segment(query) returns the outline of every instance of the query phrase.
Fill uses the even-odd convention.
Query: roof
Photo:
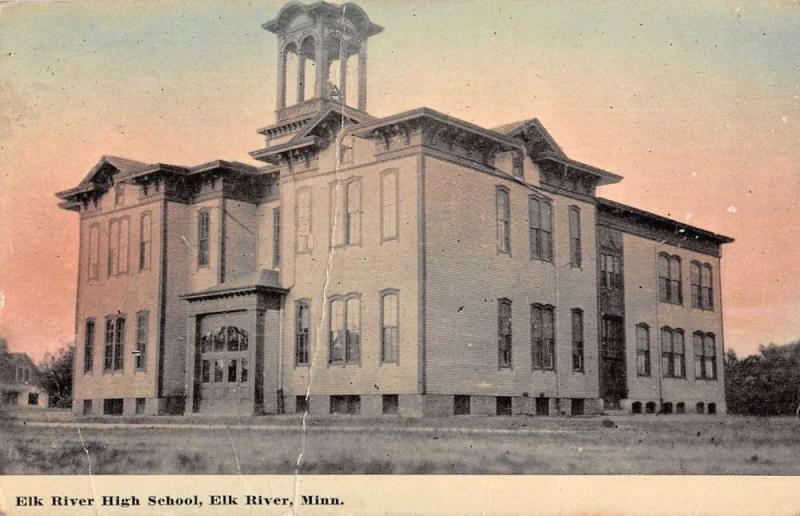
[[[221,297],[230,295],[247,294],[259,291],[270,291],[284,294],[287,290],[280,285],[279,280],[278,273],[272,270],[262,269],[258,271],[233,278],[225,283],[216,285],[206,289],[182,295],[181,298],[190,302],[213,297]]]
[[[431,119],[444,124],[450,125],[494,141],[506,150],[521,149],[522,144],[519,140],[469,122],[465,121],[426,107],[416,109],[378,119],[362,124],[353,132],[356,136],[367,137],[374,130],[387,125],[395,124],[421,118]]]
[[[532,129],[536,130],[540,135],[542,139],[547,145],[551,151],[565,158],[566,155],[540,121],[536,118],[532,118],[504,124],[491,129],[492,130],[509,136],[516,137],[521,133],[527,130]]]
[[[734,243],[734,238],[709,231],[705,229],[690,225],[627,205],[609,199],[598,197],[597,202],[598,210],[619,214],[626,214],[635,216],[649,222],[668,227],[687,234],[687,236],[694,235],[710,240],[718,244],[723,244]]]
[[[594,176],[598,178],[598,185],[605,185],[617,183],[623,180],[622,176],[598,168],[566,157],[550,153],[543,153],[533,160],[537,162],[548,161],[558,163],[568,166]]]
[[[297,1],[293,1],[284,5],[279,11],[275,18],[261,25],[264,29],[277,34],[281,33],[291,22],[295,18],[302,14],[320,14],[335,18],[347,17],[359,31],[368,37],[384,31],[383,27],[372,22],[362,8],[355,4],[350,2],[340,5],[324,1],[320,1],[307,4]]]

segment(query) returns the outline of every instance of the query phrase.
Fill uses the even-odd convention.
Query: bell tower
[[[275,18],[263,24],[263,28],[275,34],[278,40],[276,115],[279,122],[306,112],[317,111],[325,100],[363,111],[367,109],[367,39],[383,31],[382,27],[371,22],[362,8],[350,2],[340,5],[322,1],[309,4],[293,1],[283,6]],[[358,78],[355,82],[348,78],[354,75]]]

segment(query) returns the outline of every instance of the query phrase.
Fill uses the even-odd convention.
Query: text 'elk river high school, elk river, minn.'
[[[44,497],[32,495],[15,497],[15,506],[20,507],[94,507],[116,507],[121,508],[147,506],[152,507],[162,506],[187,507],[220,506],[293,506],[295,502],[289,497],[283,497],[260,495],[254,495],[236,496],[224,494],[210,494],[202,497],[197,495],[187,496],[134,496],[107,495],[96,497],[84,497],[56,496]],[[317,495],[300,495],[300,505],[307,506],[339,506],[344,505],[344,501],[336,497],[325,497]]]

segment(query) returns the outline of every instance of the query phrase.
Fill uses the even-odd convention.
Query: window
[[[584,372],[584,339],[583,335],[584,331],[583,322],[583,311],[579,309],[572,309],[572,357],[573,371]]]
[[[143,214],[140,219],[140,231],[139,254],[139,270],[146,270],[150,268],[151,260],[152,222],[152,217],[149,212]]]
[[[124,399],[104,399],[104,409],[103,411],[105,415],[123,415]]]
[[[381,179],[381,190],[382,216],[381,223],[383,240],[392,240],[398,238],[399,229],[398,202],[399,198],[398,181],[398,174],[396,170],[389,170],[383,172]]]
[[[214,379],[214,383],[219,383],[223,382],[224,376],[225,361],[221,359],[216,359],[218,360],[214,360],[214,371],[213,375]]]
[[[95,321],[91,319],[87,320],[85,325],[84,346],[84,372],[89,373],[93,371],[95,330]]]
[[[90,239],[89,248],[89,279],[99,279],[100,242],[100,226],[97,224],[92,224],[89,233],[89,241]]]
[[[663,377],[668,378],[685,378],[684,338],[683,330],[678,329],[672,329],[668,327],[664,327],[661,331],[662,371]]]
[[[385,415],[399,415],[399,395],[395,394],[386,394],[382,396],[382,413]]]
[[[330,397],[330,414],[339,414],[358,415],[360,412],[360,396],[356,395],[334,395]]]
[[[210,216],[208,211],[203,210],[198,213],[197,246],[197,263],[198,267],[208,266],[209,263],[210,224]]]
[[[541,396],[536,398],[535,405],[535,414],[544,416],[549,415],[549,399]]]
[[[148,333],[149,313],[145,311],[137,313],[136,340],[136,346],[135,367],[138,371],[146,368],[146,353],[148,337]]]
[[[550,202],[545,200],[541,200],[535,197],[529,197],[529,225],[530,247],[531,259],[536,259],[549,262],[553,261],[552,224],[552,206]]]
[[[512,416],[512,398],[509,396],[496,396],[496,416]]]
[[[20,383],[26,383],[30,382],[31,376],[31,372],[30,368],[21,366],[17,366],[15,370],[15,380]]]
[[[123,369],[124,349],[125,317],[114,317],[106,319],[106,330],[104,354],[104,371],[117,371]]]
[[[672,256],[662,252],[659,256],[659,297],[661,302],[676,304],[682,304],[683,300],[682,295],[681,264],[681,259],[677,256]]]
[[[694,260],[691,265],[692,297],[692,307],[707,310],[713,310],[713,305],[712,266],[709,264],[702,264]]]
[[[83,400],[83,407],[82,414],[85,415],[91,415],[91,414],[93,410],[93,400]]]
[[[337,298],[330,301],[329,359],[330,363],[360,362],[360,297],[354,295],[346,298]]]
[[[521,178],[523,176],[524,166],[523,156],[517,153],[515,153],[512,158],[512,172],[513,176]]]
[[[387,363],[397,363],[399,360],[399,299],[397,291],[386,291],[381,297],[382,314],[381,325],[382,329],[381,334],[381,352],[382,362]]]
[[[695,378],[700,379],[716,380],[717,374],[715,337],[712,333],[694,332],[693,337],[693,342],[695,361]]]
[[[650,342],[649,326],[645,324],[638,324],[636,327],[636,339],[637,361],[637,376],[649,377],[651,373]]]
[[[295,397],[295,414],[303,414],[307,412],[309,407],[307,395],[299,395]]]
[[[571,401],[571,416],[579,416],[584,415],[585,409],[585,400],[582,398],[572,398]]]
[[[602,253],[600,256],[600,262],[601,272],[600,279],[601,287],[613,290],[621,290],[623,287],[622,264],[621,257],[612,254]]]
[[[201,362],[201,379],[202,383],[210,383],[210,361],[204,358]]]
[[[714,308],[713,296],[712,273],[712,268],[710,264],[704,264],[702,269],[701,284],[702,291],[701,293],[702,307],[707,310],[713,310]]]
[[[311,191],[307,188],[297,190],[296,205],[296,249],[298,253],[306,253],[310,251],[312,242],[311,237]]]
[[[38,404],[39,400],[38,393],[29,393],[28,396],[28,405],[33,406],[39,405]]]
[[[498,344],[499,368],[512,368],[512,322],[511,301],[507,299],[500,299],[498,302]]]
[[[127,273],[128,257],[129,229],[129,220],[126,216],[122,218],[112,219],[109,223],[109,242],[108,265],[108,275],[112,276]]]
[[[230,383],[237,383],[237,359],[232,359],[228,361],[227,371],[228,369],[227,376],[227,381]]]
[[[296,310],[295,315],[296,319],[295,340],[295,364],[299,366],[308,365],[309,361],[310,325],[310,310],[308,301],[303,300],[296,302]]]
[[[281,259],[281,210],[277,207],[273,209],[273,267],[276,268],[280,265]]]
[[[571,265],[574,267],[580,267],[582,263],[581,232],[580,209],[575,206],[571,206],[569,210],[570,238],[570,253]]]
[[[357,245],[360,243],[361,221],[361,184],[360,180],[352,180],[347,184],[346,193],[346,224],[345,245]]]
[[[135,401],[135,414],[140,415],[144,414],[145,413],[146,403],[146,399],[144,398],[136,398]]]
[[[248,357],[242,357],[240,360],[240,383],[245,383],[248,381],[249,369]]]
[[[470,396],[466,395],[454,395],[454,415],[469,415],[471,411],[471,401]]]
[[[504,253],[510,253],[510,209],[509,192],[505,188],[497,187],[496,192],[496,218],[498,251]]]
[[[124,197],[125,191],[124,184],[120,182],[116,182],[114,185],[114,202],[115,206],[121,206],[124,202]]]
[[[533,365],[533,369],[553,370],[555,366],[554,355],[555,342],[554,323],[554,308],[549,305],[543,305],[535,304],[531,306],[531,332]]]

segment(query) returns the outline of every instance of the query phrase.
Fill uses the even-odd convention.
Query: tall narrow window
[[[152,225],[152,215],[148,212],[143,214],[140,219],[140,230],[139,253],[139,271],[150,269],[151,257]]]
[[[123,204],[124,200],[125,188],[123,182],[116,182],[114,185],[114,202],[115,206],[119,206]]]
[[[512,368],[512,318],[511,301],[507,299],[500,299],[498,302],[498,346],[499,368]]]
[[[381,350],[382,362],[387,363],[397,363],[399,360],[399,306],[398,293],[391,291],[383,294],[381,298],[382,305],[381,334]]]
[[[674,255],[669,255],[662,252],[659,256],[659,298],[661,302],[676,304],[683,304],[682,289],[682,272],[681,257]]]
[[[273,208],[273,267],[275,268],[279,267],[281,260],[281,211],[279,207]]]
[[[621,258],[617,255],[602,253],[600,257],[601,274],[601,278],[600,282],[602,287],[613,290],[620,290],[623,288],[622,277],[622,269]]]
[[[573,371],[584,371],[584,334],[583,311],[579,309],[572,309],[572,357]]]
[[[100,246],[100,226],[97,224],[92,224],[89,231],[89,279],[99,279]]]
[[[715,339],[714,335],[710,333],[706,334],[702,332],[695,332],[693,335],[693,343],[695,359],[695,377],[698,379],[707,379],[712,380],[716,379],[716,354]]]
[[[555,337],[554,328],[554,311],[553,307],[549,305],[544,305],[535,304],[531,306],[531,339],[533,363],[533,369],[538,369],[553,370],[555,365],[554,360]]]
[[[496,213],[497,239],[498,251],[504,253],[510,253],[511,248],[510,241],[510,210],[509,191],[499,186],[496,191]]]
[[[149,313],[145,311],[137,313],[136,338],[136,349],[135,366],[138,371],[146,368],[146,356],[148,336]]]
[[[710,264],[704,264],[702,269],[701,282],[702,288],[701,297],[703,309],[712,310],[714,309],[713,294],[713,289],[712,278],[713,280],[712,268]]]
[[[691,290],[692,308],[703,308],[701,277],[701,263],[692,260],[690,268],[691,270]]]
[[[210,216],[208,211],[203,210],[198,213],[198,220],[197,233],[198,237],[197,244],[197,263],[198,267],[201,267],[209,265],[209,261],[210,225]]]
[[[512,173],[515,177],[519,177],[519,178],[523,177],[524,173],[524,162],[522,154],[515,153],[512,158]]]
[[[85,325],[84,348],[84,372],[89,373],[93,371],[94,355],[95,325],[95,321],[91,319],[87,320]]]
[[[334,299],[330,303],[329,363],[339,363],[344,362],[345,352],[346,326],[345,328],[345,303],[343,299]]]
[[[346,343],[346,358],[347,362],[360,362],[360,331],[361,327],[360,322],[360,298],[356,297],[352,297],[347,300],[346,307],[347,328]]]
[[[296,365],[300,366],[304,365],[308,365],[309,359],[310,327],[310,312],[308,302],[303,300],[296,303],[295,355]]]
[[[661,331],[662,365],[663,376],[667,378],[681,378],[685,377],[685,367],[684,336],[683,331],[679,329],[672,329],[668,327],[664,327]]]
[[[128,272],[129,253],[130,231],[130,220],[128,217],[124,217],[119,220],[119,243],[118,266],[118,270],[120,274],[124,274]]]
[[[113,368],[114,344],[115,324],[115,320],[111,318],[106,320],[104,351],[104,371],[111,371]]]
[[[650,342],[649,327],[645,324],[640,324],[636,326],[636,339],[637,361],[637,376],[649,377],[651,373]]]
[[[116,318],[114,341],[114,365],[113,369],[116,371],[123,370],[124,362],[124,352],[125,330],[125,319],[121,317]]]
[[[343,299],[337,298],[330,301],[329,359],[329,363],[360,362],[360,333],[361,329],[360,318],[360,297],[355,294]]]
[[[545,200],[541,200],[535,197],[529,197],[529,224],[530,250],[531,258],[545,261],[552,262],[552,206],[550,202]]]
[[[296,248],[298,253],[308,253],[311,249],[311,192],[308,188],[297,190],[296,205]]]
[[[360,180],[353,180],[347,183],[346,194],[346,226],[345,243],[348,245],[357,245],[360,243],[361,231],[361,184]]]
[[[120,241],[120,219],[112,219],[109,223],[109,235],[108,258],[108,275],[113,276],[119,274],[119,267],[120,251],[119,247]]]
[[[381,188],[382,216],[381,223],[383,240],[390,240],[398,238],[399,229],[398,224],[398,173],[394,170],[383,171],[381,179]]]
[[[570,243],[570,249],[571,265],[575,267],[580,267],[582,263],[581,225],[580,214],[579,208],[575,206],[571,206],[569,210]]]

